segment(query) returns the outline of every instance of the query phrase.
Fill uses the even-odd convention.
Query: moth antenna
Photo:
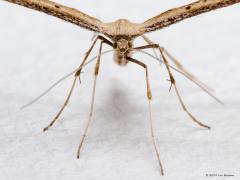
[[[170,65],[167,65],[176,72],[177,72],[185,77],[196,85],[211,97],[219,103],[223,105],[224,105],[224,101],[223,103],[219,98],[214,95],[207,89],[200,84],[189,77],[183,72],[175,67],[174,67]],[[151,54],[143,50],[136,50],[147,55],[158,61],[161,61],[161,63],[166,64],[163,61],[157,58]]]
[[[60,83],[72,75],[77,71],[75,70],[62,77],[54,83],[48,88],[38,96],[26,104],[20,107],[21,111],[22,110],[26,108],[35,103],[43,97],[48,93],[55,87]]]
[[[213,92],[214,92],[214,90],[201,81],[192,74],[186,70],[182,64],[174,57],[163,47],[160,47],[162,50],[169,58],[177,68],[183,72],[189,77],[193,80],[194,80],[200,84],[208,90],[208,91]],[[142,35],[141,37],[150,45],[155,43],[149,39],[146,35]],[[157,54],[154,48],[153,47],[154,56],[159,59],[160,59]],[[162,63],[161,61],[160,66]]]
[[[27,108],[35,103],[43,97],[59,84],[66,79],[72,75],[78,70],[76,68],[75,70],[65,75],[58,80],[54,83],[48,88],[35,98],[24,105],[20,107],[20,110],[22,110],[26,108]],[[84,66],[88,65],[89,64],[94,61],[97,57],[98,56],[96,56],[92,58],[87,62],[86,62]],[[107,54],[115,50],[108,50],[103,52],[102,51],[102,55]]]

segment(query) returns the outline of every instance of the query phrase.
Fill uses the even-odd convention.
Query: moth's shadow
[[[137,99],[131,94],[133,93],[125,83],[118,82],[118,84],[114,83],[108,91],[107,96],[103,97],[103,101],[97,109],[95,116],[95,120],[97,119],[96,125],[95,129],[97,132],[96,136],[104,138],[108,139],[109,146],[116,145],[122,143],[123,145],[127,138],[130,137],[135,133],[131,133],[137,129],[142,129],[145,127],[143,122],[146,118],[146,113],[145,106],[139,106],[136,101]],[[102,116],[98,120],[99,115]]]

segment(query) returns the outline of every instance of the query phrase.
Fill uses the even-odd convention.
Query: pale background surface
[[[77,87],[70,104],[60,119],[50,131],[43,133],[42,128],[46,126],[61,106],[72,81],[72,77],[65,81],[37,103],[23,111],[19,111],[20,107],[38,95],[59,78],[77,67],[90,44],[93,33],[44,14],[4,2],[0,1],[0,130],[0,173],[1,179],[7,180],[82,179],[86,180],[105,179],[129,179],[148,180],[162,179],[151,142],[146,102],[144,70],[132,64],[124,68],[116,66],[112,60],[112,55],[103,56],[97,90],[95,114],[80,160],[75,159],[78,144],[89,110],[90,100],[93,78],[93,64],[86,68],[82,77],[82,85]],[[225,106],[220,105],[210,98],[197,87],[181,76],[175,73],[178,84],[185,101],[191,112],[204,122],[212,127],[211,131],[200,128],[182,111],[173,91],[169,94],[166,69],[148,57],[139,55],[138,58],[149,64],[152,90],[154,99],[153,104],[153,115],[158,144],[160,149],[166,175],[163,179],[240,179],[240,173],[240,117],[239,113],[240,103],[240,72],[240,40],[239,36],[240,28],[240,4],[198,16],[149,35],[155,41],[162,44],[178,58],[193,73],[216,90],[216,95],[225,102]],[[81,10],[105,21],[111,21],[121,18],[126,18],[134,22],[141,22],[166,10],[192,1],[159,1],[149,0],[140,2],[136,0],[128,1],[120,1],[94,0],[69,2],[62,0],[62,3]],[[206,177],[205,173],[233,174],[235,177]]]

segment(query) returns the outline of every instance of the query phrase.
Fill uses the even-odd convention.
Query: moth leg
[[[161,175],[164,175],[164,172],[162,164],[160,157],[160,154],[156,143],[154,130],[153,127],[152,113],[151,106],[152,95],[149,81],[148,70],[147,65],[146,65],[143,63],[137,60],[130,57],[127,57],[128,61],[132,62],[141,66],[145,69],[146,75],[145,74],[146,78],[147,92],[148,103],[149,113],[150,126],[151,132],[151,136],[153,144],[157,158],[160,169]]]
[[[155,44],[155,43],[150,40],[146,35],[143,35],[141,36],[143,39],[148,45]],[[159,56],[158,55],[158,54],[154,48],[152,48],[153,52],[153,53],[157,60],[158,59],[161,66],[162,64],[162,63]]]
[[[145,45],[133,48],[135,50],[149,49],[151,48],[154,49],[160,49],[160,48],[159,44],[147,44],[149,45]],[[171,83],[169,90],[170,92],[172,85],[172,80]],[[165,63],[166,63],[164,60],[162,61]]]
[[[162,57],[167,70],[170,78],[171,85],[169,90],[171,90],[171,87],[174,86],[174,89],[177,95],[179,101],[181,105],[181,106],[183,109],[189,116],[194,122],[201,126],[205,128],[210,129],[210,127],[209,126],[202,123],[195,118],[188,110],[185,105],[183,101],[176,85],[176,82],[174,77],[170,69],[170,67],[168,61],[163,53],[163,52],[160,46],[158,45],[160,44],[152,44],[143,46],[133,48],[139,50],[142,50],[140,49],[154,48],[158,48]]]
[[[190,80],[195,81],[205,88],[205,89],[211,93],[211,92],[215,92],[211,88],[201,81],[191,73],[187,70],[184,67],[179,61],[168,52],[165,48],[161,46],[160,48],[162,49],[163,53],[165,53],[169,59],[174,63],[172,64],[175,64],[177,68],[185,74]],[[150,45],[155,43],[151,41],[147,36],[143,35],[141,37]],[[154,55],[159,61],[159,58],[154,48],[153,50]]]
[[[76,84],[76,81],[78,77],[80,81],[80,77],[81,71],[84,65],[92,50],[98,39],[103,40],[104,40],[105,43],[111,45],[111,42],[107,40],[107,39],[102,36],[98,35],[97,38],[96,38],[87,52],[84,58],[84,59],[76,71],[73,83],[71,88],[65,101],[63,105],[57,114],[47,127],[44,128],[43,131],[47,131],[58,119],[59,117],[62,113],[69,102],[71,96],[73,91]]]
[[[207,85],[201,81],[191,73],[187,70],[184,67],[180,62],[167,51],[164,47],[159,47],[161,48],[163,53],[174,63],[172,64],[175,64],[178,69],[179,69],[187,76],[193,81],[196,81],[198,83],[208,91],[211,93],[214,92],[213,89],[212,89]]]
[[[95,98],[95,94],[96,88],[97,79],[99,72],[100,64],[100,60],[101,56],[102,48],[103,41],[101,41],[101,42],[98,55],[97,60],[94,71],[94,80],[92,94],[91,104],[90,111],[88,118],[87,123],[85,127],[84,132],[80,141],[80,142],[77,153],[77,158],[81,157],[80,156],[81,150],[85,139],[91,122],[93,114]]]
[[[171,83],[171,85],[173,85],[179,101],[181,105],[181,106],[183,109],[189,116],[194,122],[201,126],[205,128],[210,129],[210,126],[206,125],[202,123],[193,116],[188,110],[185,105],[179,92],[177,87],[176,82],[172,73],[170,69],[169,64],[166,58],[163,53],[162,49],[160,47],[159,45],[159,47],[160,53],[165,63],[165,65],[167,69],[170,79]]]
[[[100,35],[98,35],[97,38],[96,37],[90,48],[87,52],[85,57],[84,59],[78,68],[78,70],[76,72],[75,76],[78,76],[79,80],[80,84],[81,83],[80,76],[82,69],[85,63],[93,48],[97,41],[98,40],[100,40],[112,47],[113,47],[112,41],[111,43],[108,39],[107,39],[104,37]]]
[[[43,131],[47,131],[52,125],[53,127],[53,125],[59,117],[63,111],[64,109],[67,105],[69,101],[73,91],[76,84],[77,77],[75,75],[74,80],[72,84],[71,88],[65,101],[59,112],[57,114],[47,127],[44,128]]]

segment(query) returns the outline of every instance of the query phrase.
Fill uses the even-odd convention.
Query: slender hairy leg
[[[141,46],[133,48],[135,50],[140,50],[140,51],[144,49],[151,49],[149,48],[155,49],[155,48],[159,49],[160,46],[157,44],[149,44],[147,45]],[[171,89],[172,83],[169,90],[170,92]],[[164,61],[163,61],[164,63],[166,62]],[[151,41],[149,42],[151,43]]]
[[[207,91],[212,92],[214,91],[204,83],[201,81],[191,73],[186,70],[182,64],[167,51],[164,47],[160,46],[160,47],[162,50],[173,63],[174,64],[175,64],[177,68],[183,72],[186,76],[189,76],[187,77],[191,79],[189,80],[195,81],[205,88]],[[154,44],[147,36],[143,35],[142,36],[142,37],[149,45]],[[153,48],[154,56],[157,57],[155,58],[159,60],[159,57],[157,55],[155,50]]]
[[[92,44],[90,48],[87,52],[84,58],[84,59],[76,71],[74,80],[71,88],[65,101],[63,105],[57,114],[47,127],[44,128],[43,131],[47,131],[57,120],[62,113],[65,108],[67,105],[69,101],[73,91],[76,84],[76,81],[78,77],[80,81],[80,77],[81,71],[86,62],[86,61],[92,50],[98,39],[99,39],[109,45],[112,46],[112,43],[108,40],[102,36],[98,35],[100,36],[97,36],[97,37]]]
[[[194,122],[201,126],[205,128],[210,129],[210,126],[206,125],[202,123],[193,116],[188,110],[185,105],[179,92],[177,87],[176,82],[172,73],[169,67],[169,64],[166,58],[163,53],[162,49],[159,47],[160,52],[165,63],[168,73],[170,77],[171,85],[173,85],[178,98],[183,109],[191,118]]]
[[[201,81],[191,73],[187,70],[184,67],[179,61],[175,58],[163,47],[161,47],[163,53],[165,53],[165,54],[173,63],[174,65],[175,63],[176,67],[186,74],[190,79],[196,81],[198,83],[210,92],[214,92],[213,89],[212,89],[206,85],[206,84]]]
[[[180,62],[175,58],[163,47],[159,46],[159,48],[161,48],[163,53],[165,53],[169,59],[174,63],[172,64],[175,64],[178,69],[183,72],[186,77],[193,81],[194,81],[199,84],[205,89],[206,89],[206,90],[208,94],[213,92],[213,90],[204,83],[197,78],[192,74],[186,70]],[[152,42],[147,36],[143,35],[142,36],[145,42],[146,41],[149,45],[156,44]],[[159,60],[158,55],[157,57],[155,50],[154,52],[154,56]],[[219,103],[223,104],[222,102],[215,98],[213,99],[216,99]],[[171,68],[170,64],[169,67]]]
[[[145,35],[140,36],[144,39],[143,40],[149,45],[154,44],[156,43],[154,43]],[[161,61],[159,56],[158,55],[158,54],[154,48],[152,49],[154,54],[155,57],[157,57],[155,58],[159,60],[161,66]]]
[[[77,158],[81,157],[80,156],[80,154],[83,144],[83,143],[86,137],[90,124],[90,123],[92,119],[94,106],[95,96],[96,87],[97,77],[99,73],[100,64],[100,60],[101,56],[102,48],[103,41],[102,40],[100,46],[97,60],[94,71],[94,81],[92,94],[91,105],[90,112],[88,118],[87,123],[85,127],[84,132],[80,141],[80,142],[77,153]]]
[[[96,39],[95,37],[94,43],[93,41],[92,45],[89,50],[88,50],[84,59],[80,65],[77,71],[76,72],[75,76],[78,76],[79,78],[79,82],[81,83],[80,77],[81,71],[85,63],[93,48],[97,41],[98,40],[100,40],[109,45],[112,47],[113,47],[112,41],[111,43],[108,39],[107,39],[104,37],[100,35],[98,35]]]
[[[145,69],[146,75],[147,94],[148,102],[149,112],[149,116],[150,124],[151,134],[152,140],[156,154],[158,161],[158,162],[160,169],[161,175],[164,175],[164,172],[160,157],[160,154],[156,143],[154,130],[153,127],[152,113],[151,106],[152,95],[149,81],[148,70],[147,66],[143,63],[137,60],[130,57],[127,57],[128,61],[132,62],[141,66]]]
[[[44,128],[43,131],[47,131],[56,121],[59,117],[63,111],[64,109],[67,105],[69,101],[73,91],[76,84],[77,76],[75,76],[74,79],[73,83],[66,99],[63,105],[60,110],[54,118],[47,127]]]
[[[139,49],[137,50],[141,49],[154,48],[158,48],[162,57],[167,70],[170,78],[171,85],[169,90],[171,90],[171,87],[174,86],[174,89],[177,95],[179,101],[181,105],[181,106],[183,109],[189,116],[194,122],[201,126],[205,128],[210,129],[210,127],[209,126],[202,123],[193,116],[188,110],[185,105],[183,101],[176,85],[176,82],[172,73],[170,69],[169,63],[168,62],[160,46],[158,45],[160,44],[149,44],[151,45],[147,45],[134,48],[135,49]]]
[[[212,90],[210,90],[205,87],[199,82],[198,82],[196,78],[195,80],[193,79],[184,72],[181,70],[169,64],[168,65],[169,67],[176,72],[180,73],[182,75],[192,82],[196,85],[211,97],[219,103],[223,105],[225,104],[210,91]],[[158,61],[159,61],[164,64],[165,64],[164,61],[161,60],[157,58],[153,55],[147,52],[142,50],[138,50],[138,51],[147,55]]]

